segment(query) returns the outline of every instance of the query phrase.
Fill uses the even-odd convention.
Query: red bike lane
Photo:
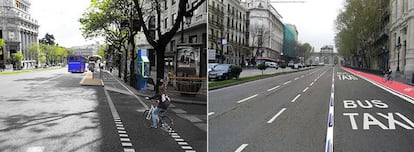
[[[414,87],[410,85],[396,81],[393,80],[392,82],[384,81],[382,76],[378,76],[376,75],[363,72],[352,69],[351,68],[341,67],[343,69],[355,75],[362,77],[378,84],[395,92],[399,94],[403,95],[412,99],[414,99]]]

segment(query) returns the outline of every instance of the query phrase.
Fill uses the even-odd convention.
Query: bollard
[[[412,73],[412,78],[411,83],[414,83],[414,73]]]

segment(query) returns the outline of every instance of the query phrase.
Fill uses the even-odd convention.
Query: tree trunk
[[[155,47],[156,51],[156,71],[156,86],[155,84],[154,88],[157,95],[159,92],[159,86],[160,86],[163,84],[159,81],[164,78],[164,68],[165,60],[164,62],[165,50],[165,46],[161,46],[159,47]]]

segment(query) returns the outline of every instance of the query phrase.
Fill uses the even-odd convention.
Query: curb
[[[308,68],[310,69],[306,69],[297,71],[289,71],[283,74],[272,76],[266,76],[262,78],[248,80],[237,82],[232,83],[218,86],[212,87],[210,88],[209,86],[208,91],[209,91],[223,88],[232,86],[241,84],[259,80],[270,78],[282,75],[293,73],[304,71],[313,69],[315,68]],[[260,76],[258,75],[253,75],[250,77],[256,76]],[[274,73],[272,74],[276,74],[278,73]]]

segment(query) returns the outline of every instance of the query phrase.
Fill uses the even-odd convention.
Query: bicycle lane
[[[176,134],[168,135],[164,135],[161,129],[146,128],[143,123],[144,118],[143,113],[145,109],[144,105],[134,96],[128,93],[128,89],[115,88],[115,89],[108,85],[107,90],[108,94],[112,101],[116,110],[119,114],[119,118],[118,121],[114,115],[114,119],[117,130],[114,132],[118,132],[121,143],[125,151],[133,151],[125,149],[133,149],[136,151],[194,151],[194,149],[198,151],[203,151],[200,146],[192,145],[194,137],[193,136],[189,137],[188,133],[196,132],[197,127],[177,116],[177,115],[170,111],[172,107],[169,110],[167,115],[174,119],[174,124],[173,128]],[[144,104],[149,105],[149,102]],[[112,80],[113,83],[116,80]]]
[[[406,97],[408,97],[412,99],[414,99],[414,87],[410,85],[405,84],[397,81],[391,81],[393,82],[386,81],[384,82],[382,77],[375,75],[359,71],[348,68],[343,67],[341,68],[355,75],[361,76],[382,86],[392,90],[397,93]]]
[[[383,89],[381,85],[377,86],[372,83],[370,79],[363,77],[362,74],[355,71],[347,71],[343,68],[335,72],[335,121],[334,134],[335,144],[334,142],[335,151],[411,151],[414,147],[411,143],[414,141],[414,134],[413,130],[414,126],[414,117],[413,104],[395,94]],[[380,77],[379,81],[382,81]]]

